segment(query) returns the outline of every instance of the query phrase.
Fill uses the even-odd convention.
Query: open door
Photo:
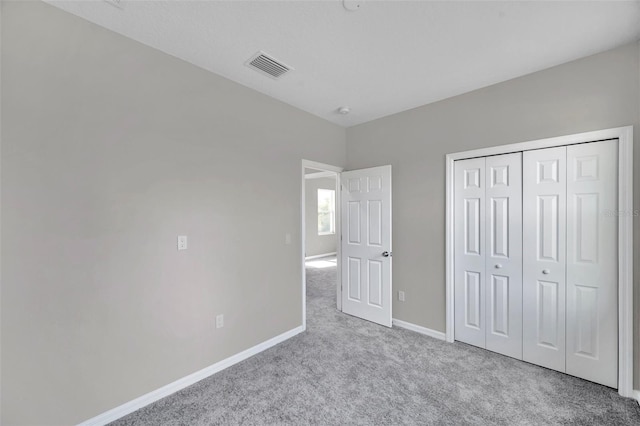
[[[345,313],[389,327],[392,325],[392,294],[391,195],[391,165],[344,172],[341,175],[342,188],[341,195],[341,229],[342,309]]]

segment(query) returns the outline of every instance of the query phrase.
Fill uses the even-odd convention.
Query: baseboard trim
[[[632,398],[636,400],[640,406],[640,390],[633,390],[632,393]]]
[[[78,426],[100,426],[105,425],[174,393],[210,376],[255,355],[280,343],[304,331],[304,327],[300,326],[295,328],[259,344],[196,372],[175,381],[99,415],[80,423]]]
[[[309,260],[319,258],[325,257],[332,256],[337,254],[337,252],[333,252],[329,253],[322,254],[310,256],[305,257],[305,260]]]
[[[432,337],[441,340],[445,340],[446,338],[445,333],[434,330],[411,323],[396,319],[392,319],[392,325],[398,327],[413,331],[418,333]]]

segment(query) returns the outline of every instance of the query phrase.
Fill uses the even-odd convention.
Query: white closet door
[[[543,366],[565,372],[565,301],[566,277],[566,147],[558,147],[524,152],[523,157],[523,351],[523,360]]]
[[[617,218],[613,213],[617,207],[617,140],[568,146],[567,151],[567,350],[566,373],[612,387],[617,387],[618,363],[617,339],[618,333],[617,288]]]
[[[522,153],[486,157],[486,246],[486,349],[522,360]]]
[[[485,158],[455,161],[455,198],[454,203],[455,225],[455,285],[455,339],[460,341],[485,348],[485,210],[484,206],[485,198]]]

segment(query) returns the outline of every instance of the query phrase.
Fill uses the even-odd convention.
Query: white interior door
[[[563,372],[565,368],[565,305],[566,281],[566,147],[559,147],[524,152],[523,157],[523,329],[523,360]]]
[[[455,196],[454,203],[455,225],[454,233],[455,237],[455,271],[454,275],[455,321],[455,340],[486,348],[485,325],[485,266],[485,172],[486,158],[473,159],[455,161]]]
[[[341,174],[342,187],[341,196],[341,223],[342,307],[342,312],[389,327],[392,327],[392,286],[391,271],[392,267],[391,222],[391,165],[345,172]]]
[[[488,157],[486,161],[485,209],[486,213],[486,248],[485,252],[486,270],[486,349],[522,360],[522,152]]]
[[[617,140],[612,140],[569,146],[567,150],[567,350],[566,373],[612,387],[617,387],[618,361],[617,256],[617,218],[614,213],[617,205]]]

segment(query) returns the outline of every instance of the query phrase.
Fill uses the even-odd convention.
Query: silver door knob
[[[392,252],[384,251],[382,254],[383,257],[392,257]]]
[[[502,265],[501,264],[497,264],[496,263],[495,268],[498,269],[502,268]]]
[[[542,273],[545,274],[545,275],[550,273],[550,270],[546,269],[542,270]]]

